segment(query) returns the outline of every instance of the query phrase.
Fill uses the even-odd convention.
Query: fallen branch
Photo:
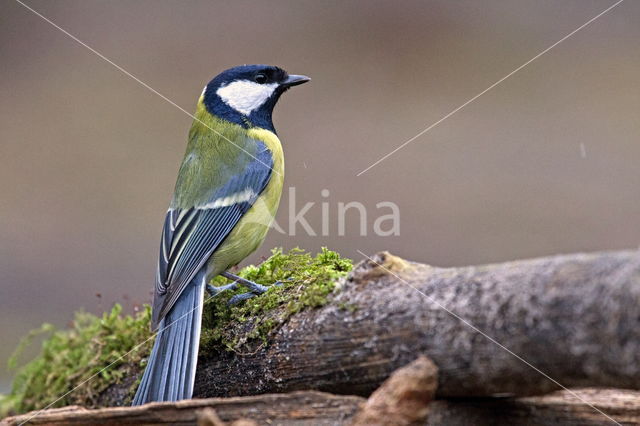
[[[310,391],[302,391],[289,394],[226,398],[199,399],[183,401],[176,403],[154,403],[136,407],[119,407],[90,410],[75,406],[44,411],[34,418],[32,413],[5,419],[0,422],[1,426],[16,426],[29,419],[29,425],[74,426],[78,425],[99,424],[104,426],[169,424],[176,425],[216,425],[208,422],[213,411],[222,422],[233,422],[242,419],[254,421],[260,425],[350,425],[359,409],[366,405],[362,397],[332,395]],[[472,424],[479,426],[509,426],[514,424],[541,425],[612,425],[612,421],[585,403],[592,404],[620,424],[633,425],[640,423],[640,392],[636,391],[583,389],[574,391],[578,398],[565,390],[541,397],[507,398],[489,398],[461,400],[436,400],[429,403],[427,421],[413,424],[460,426]],[[385,424],[383,417],[380,422],[369,423],[373,425]]]
[[[429,409],[429,404],[435,396],[437,385],[437,368],[428,358],[421,356],[409,365],[401,368],[393,373],[369,398],[352,422],[352,426],[404,426],[424,423]]]
[[[640,254],[636,252],[614,252],[585,255],[570,255],[485,266],[444,269],[408,262],[384,252],[357,266],[326,306],[296,313],[253,351],[242,354],[222,350],[202,353],[197,374],[196,396],[258,395],[245,397],[191,400],[173,403],[91,410],[76,407],[47,411],[30,420],[31,414],[3,420],[2,424],[18,424],[29,419],[31,424],[195,424],[212,424],[247,419],[262,424],[275,421],[280,424],[347,424],[360,418],[373,419],[375,410],[385,416],[398,415],[415,424],[428,407],[427,424],[511,424],[525,421],[529,424],[607,424],[611,421],[597,410],[601,410],[620,423],[640,423],[640,392],[590,389],[577,391],[578,398],[566,391],[540,397],[510,398],[486,398],[495,394],[523,396],[541,394],[558,388],[556,381],[567,387],[609,387],[638,389],[640,382]],[[414,360],[423,353],[438,367],[437,399],[429,404],[434,388],[423,388],[405,399],[401,385],[410,390],[411,384],[392,378],[365,404],[362,398],[307,391],[284,394],[258,394],[313,389],[342,394],[369,395],[396,369]],[[418,383],[427,383],[435,377],[427,367],[421,376],[409,367]],[[117,395],[129,392],[126,383],[108,390]],[[388,402],[397,403],[400,411],[394,414]]]
[[[529,426],[548,425],[579,426],[614,425],[616,422],[623,425],[640,425],[640,392],[611,389],[591,389],[555,392],[545,396],[510,399],[490,398],[459,400],[437,400],[430,404],[427,425],[468,426],[466,425],[484,426],[525,424]]]
[[[612,252],[608,253],[569,255],[483,266],[445,269],[405,261],[387,253],[381,253],[357,266],[334,299],[324,307],[295,314],[254,353],[242,354],[226,351],[202,354],[197,375],[195,395],[201,397],[246,395],[312,389],[335,393],[369,395],[396,369],[425,353],[439,369],[438,397],[489,396],[499,394],[523,396],[545,393],[559,389],[558,385],[526,363],[531,364],[567,387],[609,387],[638,389],[640,385],[640,252]],[[503,348],[468,325],[465,321],[502,344]]]
[[[248,418],[262,424],[274,423],[281,425],[330,425],[352,417],[358,409],[363,400],[359,397],[337,396],[316,392],[297,392],[289,394],[275,394],[236,398],[193,399],[170,403],[152,403],[141,406],[104,408],[91,410],[76,406],[47,410],[34,417],[35,412],[2,420],[0,426],[18,425],[27,420],[29,425],[43,424],[61,426],[71,426],[93,424],[99,424],[105,426],[132,425],[193,425],[198,423],[205,424],[215,424],[216,419],[209,410],[214,409],[216,417],[225,422]]]

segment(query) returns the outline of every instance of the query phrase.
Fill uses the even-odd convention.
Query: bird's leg
[[[246,293],[238,294],[231,297],[227,303],[228,306],[232,306],[237,304],[241,302],[257,296],[255,293],[247,292]]]
[[[220,273],[224,277],[244,286],[245,287],[250,290],[251,293],[258,295],[263,293],[267,291],[268,287],[261,285],[240,277],[227,271]]]
[[[237,288],[237,282],[234,282],[229,284],[217,287],[207,283],[206,285],[206,289],[210,296],[210,297],[214,297],[226,290],[236,290]]]
[[[238,276],[227,271],[220,274],[229,279],[234,281],[234,284],[240,284],[249,289],[251,291],[246,293],[240,294],[234,296],[228,301],[228,305],[234,305],[238,303],[251,298],[257,295],[262,294],[268,290],[268,287],[258,284]],[[280,283],[275,283],[274,285],[282,284]]]

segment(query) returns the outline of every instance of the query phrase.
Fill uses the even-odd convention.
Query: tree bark
[[[247,419],[261,425],[351,425],[357,412],[366,406],[366,400],[360,397],[333,395],[310,391],[302,391],[289,394],[226,398],[198,399],[181,401],[176,403],[155,403],[134,407],[119,407],[90,410],[76,406],[47,410],[32,418],[33,413],[0,420],[1,426],[16,426],[27,420],[29,425],[72,426],[94,424],[105,426],[134,425],[217,425],[216,422],[206,422],[212,410],[223,423]],[[580,399],[565,390],[541,397],[468,399],[464,400],[434,400],[428,406],[427,419],[415,424],[429,426],[447,425],[510,426],[514,424],[532,426],[581,425],[594,426],[615,424],[610,420],[583,402],[588,402],[609,415],[614,421],[624,425],[640,425],[640,392],[608,389],[583,389],[574,391]],[[385,418],[381,417],[368,424],[372,426],[384,424]]]
[[[341,394],[369,395],[396,369],[412,361],[420,354],[428,356],[438,368],[437,398],[503,395],[529,396],[559,389],[558,382],[567,387],[610,387],[636,389],[640,388],[640,252],[625,251],[591,254],[578,254],[463,268],[438,268],[406,261],[383,252],[357,266],[330,303],[320,308],[301,312],[291,317],[269,340],[268,344],[251,354],[228,352],[205,354],[200,358],[194,395],[202,397],[250,395],[311,389]]]
[[[104,408],[92,410],[74,406],[43,411],[34,417],[35,412],[6,419],[0,422],[1,426],[18,425],[27,420],[29,425],[43,424],[61,426],[75,426],[93,424],[108,426],[131,425],[184,425],[207,424],[207,418],[212,416],[207,412],[213,408],[216,416],[224,422],[247,418],[262,424],[295,425],[334,425],[349,419],[355,414],[363,400],[359,397],[349,396],[336,396],[312,391],[287,394],[274,394],[237,398],[192,399],[175,402],[152,403],[141,406]]]
[[[351,426],[407,426],[425,423],[431,402],[435,395],[437,387],[437,367],[426,356],[421,356],[410,364],[395,371],[368,399],[351,422]]]
[[[438,383],[438,369],[429,358],[422,355],[410,364],[395,371],[367,400],[351,423],[351,426],[407,426],[424,423],[429,411],[429,405],[435,396]]]
[[[538,426],[580,426],[613,425],[617,423],[624,425],[640,425],[640,392],[612,389],[598,389],[588,388],[571,391],[561,391],[543,396],[515,398],[491,398],[456,400],[438,400],[431,403],[426,425],[466,426],[471,424],[477,426],[515,425]],[[604,415],[592,407],[595,407],[607,415]]]

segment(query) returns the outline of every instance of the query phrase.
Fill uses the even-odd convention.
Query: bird
[[[235,303],[265,292],[269,287],[240,278],[228,271],[262,245],[278,207],[284,180],[284,161],[283,150],[272,121],[273,109],[283,93],[292,87],[311,81],[307,76],[289,74],[280,67],[265,65],[244,65],[227,69],[212,79],[204,88],[198,100],[185,154],[179,170],[174,193],[164,220],[155,282],[150,328],[157,333],[146,367],[132,403],[138,405],[154,401],[174,401],[191,398],[193,394],[205,291],[213,296],[240,285],[250,291],[236,296],[229,302]],[[214,287],[207,283],[218,274],[232,281],[229,285]]]

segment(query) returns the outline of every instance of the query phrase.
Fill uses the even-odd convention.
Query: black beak
[[[289,75],[288,77],[281,85],[285,87],[290,87],[302,84],[307,82],[311,80],[309,77],[302,75]]]

